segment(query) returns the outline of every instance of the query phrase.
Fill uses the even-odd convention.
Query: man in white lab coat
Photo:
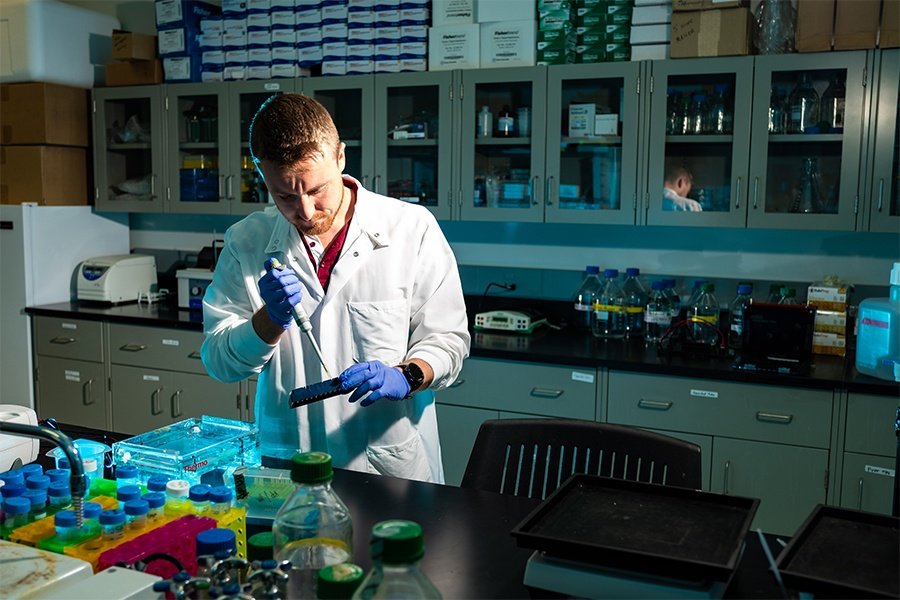
[[[203,302],[205,338],[201,355],[208,373],[220,381],[235,382],[258,374],[255,413],[264,457],[290,458],[295,451],[321,450],[332,454],[335,466],[426,481],[444,482],[433,390],[445,388],[457,378],[470,344],[465,306],[455,258],[433,215],[426,209],[367,191],[357,180],[344,174],[345,152],[329,113],[318,102],[297,93],[271,97],[259,110],[251,127],[251,151],[275,205],[242,219],[225,233],[225,245]],[[288,407],[291,390],[333,377],[339,372],[343,383],[357,391],[296,409]],[[321,366],[313,346],[292,320],[294,306],[307,312],[328,372]],[[272,257],[285,266],[281,269],[270,268]]]

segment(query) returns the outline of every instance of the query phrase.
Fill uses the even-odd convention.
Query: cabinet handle
[[[218,176],[218,187],[217,191],[220,200],[227,199],[227,194],[223,194],[223,190],[227,181],[227,176],[223,174]]]
[[[546,180],[546,195],[545,204],[549,206],[553,204],[552,195],[552,188],[553,184],[554,176],[549,176]]]
[[[754,180],[753,203],[753,209],[756,210],[758,206],[758,199],[759,181],[759,177],[755,177]]]
[[[763,422],[767,422],[783,424],[788,424],[792,422],[793,415],[789,415],[761,412],[761,411],[756,414],[756,420]]]
[[[862,511],[863,489],[864,482],[863,478],[860,478],[858,484],[858,502],[857,509]]]
[[[234,175],[228,175],[226,178],[226,195],[227,199],[232,200],[234,199],[233,188],[234,190],[233,180],[234,182]]]
[[[151,198],[155,198],[156,196],[155,183],[156,179],[156,175],[154,172],[152,175],[151,173],[150,186],[150,194]]]
[[[199,351],[192,351],[188,356],[188,358],[195,359],[201,359],[201,355]]]
[[[64,345],[76,342],[76,338],[66,337],[55,337],[50,340],[50,343]]]
[[[742,185],[742,177],[738,177],[737,179],[735,193],[735,209],[740,209],[740,200]]]
[[[880,214],[883,208],[884,192],[884,180],[882,177],[879,181],[879,190],[878,197],[877,210]]]
[[[458,379],[448,386],[448,389],[454,388],[462,386],[465,382],[466,380],[462,379]]]
[[[531,396],[542,398],[549,398],[554,399],[560,397],[565,391],[556,389],[541,388],[536,387],[531,390]]]
[[[672,407],[673,403],[672,401],[658,401],[654,400],[640,399],[638,403],[638,407],[651,410],[656,410],[663,411],[668,410]]]
[[[92,378],[83,384],[82,389],[82,400],[84,406],[89,406],[95,403],[93,396],[93,385],[94,379]]]
[[[172,418],[180,418],[182,415],[180,399],[183,390],[178,390],[173,394],[172,399]]]
[[[536,196],[536,191],[538,187],[540,177],[536,175],[532,177],[531,183],[531,187],[532,205],[538,205],[539,202]]]
[[[376,175],[374,176],[373,185],[373,190],[375,193],[379,193],[379,181],[381,177],[381,175]]]
[[[363,175],[363,186],[368,189],[368,185],[369,175]]]
[[[141,344],[134,344],[130,343],[124,345],[120,347],[120,350],[128,352],[138,352],[146,349],[146,346]]]
[[[729,486],[730,464],[730,460],[726,460],[724,468],[724,472],[723,491],[724,494],[729,494]]]
[[[160,395],[162,391],[162,388],[157,388],[151,395],[151,415],[155,416],[159,415],[163,412],[161,407],[160,400]]]

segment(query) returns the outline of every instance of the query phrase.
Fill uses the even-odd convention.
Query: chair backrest
[[[514,495],[544,499],[573,474],[590,474],[629,480],[699,489],[702,485],[700,447],[695,444],[664,435],[630,427],[572,419],[503,419],[484,421],[479,431],[460,486]]]

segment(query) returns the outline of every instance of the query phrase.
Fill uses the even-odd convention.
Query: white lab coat
[[[258,374],[255,413],[263,454],[287,459],[297,451],[320,450],[331,454],[336,467],[442,483],[443,476],[433,390],[445,388],[457,378],[470,345],[465,306],[455,257],[436,221],[427,209],[369,192],[351,177],[343,176],[347,184],[357,188],[356,207],[341,254],[333,270],[326,295],[317,278],[297,230],[272,206],[245,218],[226,230],[224,248],[203,301],[205,338],[201,352],[204,365],[211,376],[223,382],[235,382]],[[252,314],[264,305],[257,288],[267,257],[275,257],[295,270],[304,287],[302,302],[332,378],[355,362],[379,360],[391,366],[412,358],[424,359],[435,370],[432,387],[405,401],[381,400],[367,407],[349,403],[347,394],[293,410],[288,405],[291,390],[327,379],[309,342],[295,324],[272,346],[257,337],[251,322]]]

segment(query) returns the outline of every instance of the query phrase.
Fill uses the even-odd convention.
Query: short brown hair
[[[315,100],[301,94],[287,93],[274,96],[265,101],[255,115],[250,126],[250,147],[254,160],[266,159],[278,167],[289,166],[316,154],[324,155],[326,148],[338,149],[339,139],[337,129],[327,109]]]

